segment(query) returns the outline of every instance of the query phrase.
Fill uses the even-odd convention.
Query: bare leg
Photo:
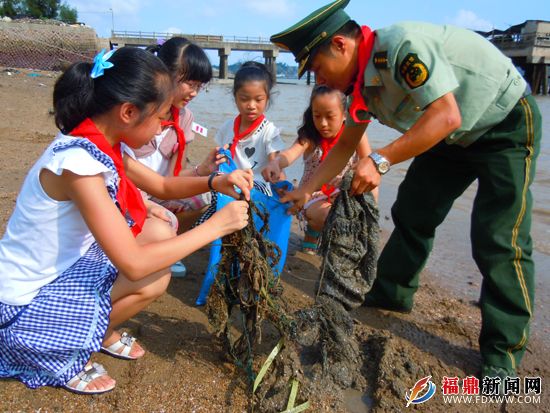
[[[107,347],[120,339],[120,334],[114,329],[119,325],[137,314],[165,292],[170,280],[170,268],[165,268],[138,281],[131,281],[125,277],[123,273],[119,273],[111,291],[112,309],[110,316],[110,323],[103,342],[103,346]],[[168,222],[162,220],[155,217],[151,217],[146,220],[143,230],[137,238],[138,243],[145,244],[170,238],[175,236],[175,231]],[[141,357],[144,353],[144,349],[135,342],[129,355],[133,357]]]
[[[314,203],[307,209],[305,214],[308,221],[308,226],[315,231],[320,231],[323,229],[324,225],[332,204],[325,201],[327,200],[323,200]],[[315,239],[311,240],[306,237],[305,241],[317,242]]]

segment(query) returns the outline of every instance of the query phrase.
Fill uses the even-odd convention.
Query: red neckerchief
[[[181,128],[179,123],[180,111],[177,107],[171,105],[171,112],[172,120],[168,121],[162,121],[160,126],[165,127],[169,126],[173,127],[176,133],[178,145],[177,150],[178,151],[175,165],[174,170],[174,176],[178,176],[181,170],[181,165],[185,148],[185,137],[184,132]]]
[[[256,119],[244,132],[239,134],[241,123],[242,118],[240,114],[234,120],[233,130],[234,136],[230,148],[231,155],[234,160],[235,156],[236,146],[239,141],[245,137],[257,128],[265,118],[263,114]]]
[[[344,124],[343,123],[338,133],[332,138],[321,138],[320,144],[319,145],[321,148],[322,152],[320,160],[322,163],[326,157],[331,149],[335,146],[343,132],[344,128]]]
[[[135,223],[131,228],[133,235],[137,236],[141,231],[147,215],[147,211],[140,192],[134,184],[128,178],[125,173],[123,163],[120,142],[111,147],[105,137],[97,128],[90,118],[87,118],[69,133],[70,135],[87,139],[96,145],[99,150],[112,159],[120,179],[118,190],[116,197],[122,214],[125,218],[128,213]]]
[[[368,108],[365,102],[361,92],[364,85],[364,72],[367,66],[374,45],[375,35],[368,26],[361,26],[362,33],[362,37],[359,44],[358,53],[358,71],[357,78],[353,86],[352,98],[352,102],[349,108],[349,113],[354,122],[358,124],[371,122],[369,120],[360,120],[357,115],[358,112],[368,112]]]
[[[320,142],[320,146],[322,151],[320,159],[322,163],[330,151],[337,143],[344,130],[344,123],[341,128],[334,138],[322,138]],[[321,188],[321,190],[330,200],[330,195],[334,192],[336,188],[332,185],[328,184],[324,184]]]

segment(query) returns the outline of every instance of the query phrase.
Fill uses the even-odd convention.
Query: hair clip
[[[94,57],[94,65],[91,71],[91,77],[94,79],[103,75],[105,70],[114,67],[113,63],[107,61],[112,56],[116,49],[114,49],[105,54],[105,49],[103,49]]]

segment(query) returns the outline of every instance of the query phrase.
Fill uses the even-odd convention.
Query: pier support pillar
[[[228,79],[229,72],[228,69],[228,58],[231,52],[231,48],[227,47],[223,47],[225,48],[218,49],[218,54],[220,59],[219,68],[219,78],[222,79]]]
[[[279,49],[274,49],[270,50],[265,50],[263,51],[263,55],[265,62],[265,64],[271,72],[275,81],[276,81],[277,73],[276,57],[277,57],[279,53]]]
[[[548,66],[550,66],[543,63],[538,63],[534,64],[528,64],[526,70],[525,77],[529,84],[530,84],[533,95],[539,95],[537,94],[546,95],[549,93],[548,76],[549,73]]]
[[[549,89],[549,85],[548,81],[550,74],[550,65],[544,65],[542,87],[542,93],[543,95],[547,95],[550,93]]]

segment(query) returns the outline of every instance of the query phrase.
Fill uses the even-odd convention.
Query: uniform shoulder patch
[[[387,51],[382,51],[380,52],[376,52],[373,57],[374,66],[378,69],[387,69],[388,67],[388,62]]]
[[[410,88],[413,89],[423,85],[429,78],[429,72],[426,66],[418,56],[417,54],[413,53],[409,53],[403,60],[399,68],[400,74]]]

